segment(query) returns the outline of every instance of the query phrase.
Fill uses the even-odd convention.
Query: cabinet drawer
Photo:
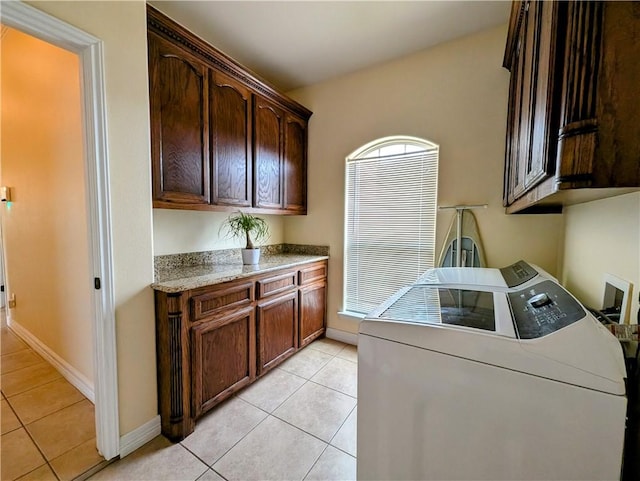
[[[256,368],[255,345],[255,319],[253,307],[249,307],[227,317],[201,323],[191,328],[192,382],[192,409],[197,417],[218,403],[249,383],[255,378]]]
[[[280,293],[285,292],[296,287],[296,272],[293,271],[282,274],[257,281],[258,298],[261,299],[265,297]]]
[[[299,285],[305,285],[313,282],[327,277],[327,265],[323,262],[324,263],[314,264],[300,269],[299,274]]]
[[[225,309],[240,307],[249,305],[254,299],[253,285],[252,281],[223,288],[219,288],[199,295],[194,295],[191,299],[191,305],[192,321],[197,321],[216,314]]]

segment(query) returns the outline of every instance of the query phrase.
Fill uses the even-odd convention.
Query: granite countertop
[[[327,259],[327,255],[311,255],[284,253],[272,255],[263,255],[259,264],[255,265],[244,265],[240,262],[233,262],[189,266],[171,267],[157,269],[155,282],[150,286],[155,290],[170,293],[175,293],[243,278],[276,270]]]

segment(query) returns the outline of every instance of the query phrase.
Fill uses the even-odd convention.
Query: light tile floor
[[[328,339],[321,339],[304,348],[264,377],[218,406],[198,421],[195,431],[180,443],[174,444],[160,436],[125,458],[109,465],[89,479],[94,480],[186,480],[190,481],[251,480],[356,480],[356,432],[357,352],[355,347]]]
[[[106,462],[96,451],[94,405],[68,382],[49,364],[29,347],[3,323],[0,328],[1,413],[0,468],[2,481],[35,479],[42,480],[69,480],[77,478]]]

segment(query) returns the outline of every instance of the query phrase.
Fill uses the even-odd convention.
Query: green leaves
[[[251,237],[253,234],[253,239],[258,243],[269,238],[269,228],[268,224],[264,219],[248,214],[239,211],[237,214],[233,214],[226,219],[221,226],[219,232],[223,233],[227,237],[235,237],[239,238],[246,237],[246,249],[253,249],[254,247]]]

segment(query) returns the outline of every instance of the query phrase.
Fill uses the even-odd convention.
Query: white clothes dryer
[[[418,283],[400,290],[361,322],[358,344],[358,422],[357,475],[359,480],[593,480],[619,479],[624,439],[626,405],[624,360],[619,342],[552,277],[538,273],[516,286],[496,285],[495,273],[478,268],[465,268],[475,273],[456,273],[458,284],[442,268],[427,272]],[[472,284],[464,275],[475,276],[477,284]]]

